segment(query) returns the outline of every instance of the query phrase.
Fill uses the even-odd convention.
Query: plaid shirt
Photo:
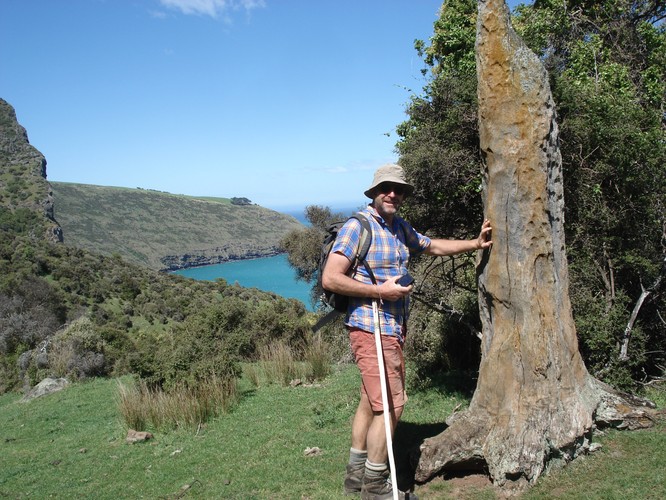
[[[372,240],[366,260],[379,284],[394,276],[406,275],[410,254],[418,254],[427,249],[431,242],[429,238],[416,232],[409,223],[397,215],[393,217],[392,227],[388,226],[384,220],[373,207],[369,206],[360,212],[369,220],[372,231]],[[382,334],[396,336],[404,343],[404,329],[408,315],[409,297],[394,302],[384,301],[379,308],[380,329]],[[370,332],[375,332],[371,297],[351,297],[344,323],[350,327],[354,327]],[[351,261],[359,244],[361,225],[358,220],[350,218],[340,230],[331,251],[344,255]],[[359,264],[352,278],[365,283],[372,283],[365,266]]]

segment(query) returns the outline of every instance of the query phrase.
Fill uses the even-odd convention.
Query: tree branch
[[[619,359],[623,361],[629,359],[628,354],[628,346],[635,321],[644,302],[653,290],[657,289],[663,277],[661,274],[649,289],[645,289],[641,284],[642,291],[635,305],[623,335],[623,340],[619,355]]]

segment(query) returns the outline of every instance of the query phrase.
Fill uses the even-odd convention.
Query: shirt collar
[[[377,212],[376,208],[369,204],[368,203],[367,210],[383,227],[389,227],[389,226],[383,217]],[[398,224],[398,216],[396,213],[393,218],[393,223],[391,229],[395,229]]]

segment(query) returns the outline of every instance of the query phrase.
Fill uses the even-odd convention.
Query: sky
[[[395,127],[406,119],[405,109],[411,96],[421,94],[426,81],[420,71],[425,66],[414,48],[414,39],[429,40],[442,0],[0,0],[0,96],[15,108],[19,123],[27,129],[30,142],[47,158],[47,180],[146,189],[196,196],[245,197],[260,205],[278,210],[315,204],[336,207],[358,206],[366,201],[362,193],[371,183],[374,170],[384,163],[397,161]]]

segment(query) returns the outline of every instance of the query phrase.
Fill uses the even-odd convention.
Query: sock
[[[367,457],[367,450],[359,450],[352,447],[350,450],[349,461],[349,465],[359,467],[365,464]]]
[[[365,466],[365,474],[367,478],[379,477],[383,476],[388,467],[387,463],[373,463],[366,459]]]

